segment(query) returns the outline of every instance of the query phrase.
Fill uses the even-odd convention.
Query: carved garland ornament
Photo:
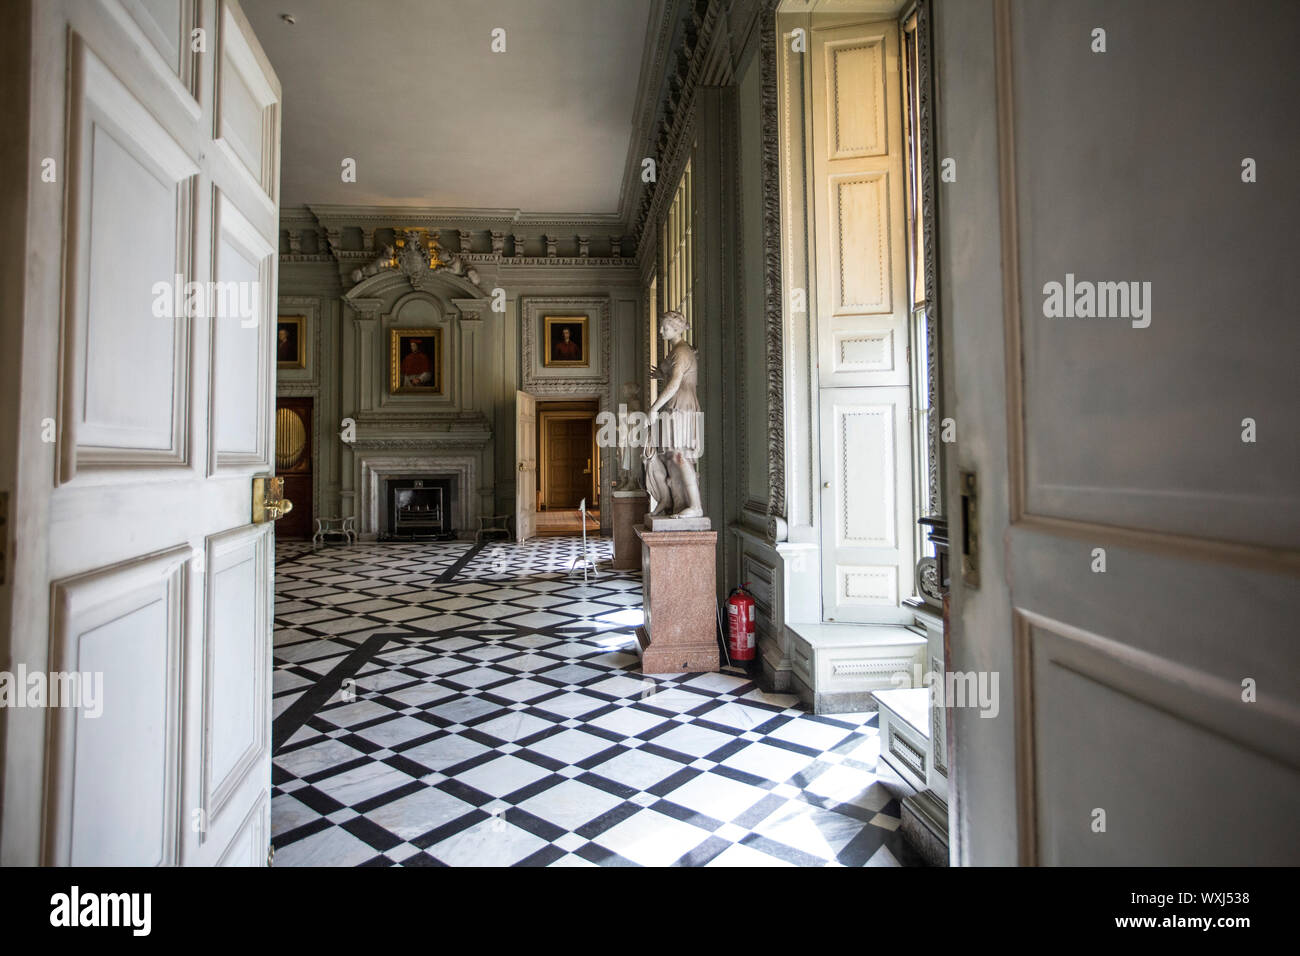
[[[784,418],[784,322],[781,279],[781,248],[779,128],[775,22],[776,0],[766,0],[763,7],[760,51],[762,135],[761,150],[761,177],[764,280],[764,314],[767,393],[768,511],[768,534],[775,541],[782,540],[786,514]]]
[[[933,68],[931,38],[931,0],[920,0],[917,9],[916,37],[918,65],[918,141],[920,157],[920,211],[923,247],[926,251],[923,282],[926,299],[927,333],[925,345],[930,376],[927,384],[927,402],[930,413],[927,430],[929,498],[927,502],[930,516],[944,513],[941,465],[943,446],[940,440],[941,423],[940,392],[940,341],[939,308],[936,266],[938,254],[934,184],[935,163],[933,137]]]
[[[444,270],[466,278],[477,287],[480,280],[476,268],[467,265],[459,255],[446,253],[435,236],[423,230],[408,229],[399,231],[393,245],[385,245],[379,256],[366,266],[352,270],[351,277],[357,284],[364,279],[387,270],[400,270],[416,290],[423,290],[432,285],[432,276]]]

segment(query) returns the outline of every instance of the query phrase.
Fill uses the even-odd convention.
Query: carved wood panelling
[[[112,14],[117,15],[130,32],[137,32],[158,52],[159,58],[143,57],[148,66],[165,67],[165,78],[178,94],[181,101],[196,119],[200,113],[200,106],[197,100],[200,56],[193,49],[191,33],[198,24],[198,0],[120,0],[106,5]]]
[[[911,390],[906,386],[824,390],[828,400],[821,413],[823,491],[821,513],[824,524],[822,570],[824,611],[827,620],[869,623],[911,623],[911,614],[897,604],[904,584],[911,581],[913,566],[912,506],[910,457],[906,453],[910,427],[906,419]]]
[[[231,799],[251,773],[263,764],[269,744],[269,717],[263,703],[269,693],[267,683],[270,670],[271,530],[267,525],[252,525],[209,537],[206,542],[205,611],[202,653],[204,661],[202,771],[203,815],[209,829],[218,824]]]
[[[278,201],[278,96],[267,73],[235,20],[233,9],[223,2],[220,13],[213,136],[216,142],[259,189],[271,207]]]
[[[188,546],[180,546],[52,583],[51,671],[101,676],[98,717],[91,706],[50,708],[45,855],[46,865],[169,865],[177,862],[179,852],[183,655]],[[104,819],[118,821],[115,827],[101,826]]]
[[[884,74],[885,64],[884,37],[878,36],[840,43],[828,43],[826,51],[828,127],[831,131],[830,158],[837,159],[884,154],[887,150],[886,113],[882,100],[885,88]]]
[[[898,568],[889,566],[861,567],[840,565],[838,569],[838,605],[896,606],[898,600]]]
[[[936,161],[934,140],[933,73],[931,30],[931,0],[920,0],[917,7],[917,54],[918,128],[921,227],[927,320],[926,350],[929,379],[926,384],[929,413],[927,428],[929,486],[928,515],[945,514],[943,481],[946,447],[940,440],[941,425],[944,414],[941,400],[943,375],[940,361],[942,328],[937,268],[940,253],[935,196]]]
[[[892,261],[889,227],[889,174],[883,172],[830,178],[833,296],[831,308],[834,316],[888,313],[892,311],[891,281]]]
[[[767,396],[768,534],[773,541],[784,540],[786,521],[785,368],[785,329],[781,261],[780,128],[778,121],[778,83],[776,53],[775,0],[768,0],[759,12],[761,87],[761,172],[764,292],[763,309]]]
[[[892,405],[859,404],[848,406],[837,406],[833,411],[835,427],[835,457],[839,470],[835,480],[838,487],[836,528],[839,543],[852,546],[895,547],[899,536],[895,518],[896,489],[895,484],[896,432],[895,411]]]
[[[1274,864],[1284,863],[1294,847],[1272,838],[1293,826],[1295,784],[1300,770],[1300,711],[1285,690],[1243,705],[1239,672],[1223,673],[1136,646],[1123,635],[1101,634],[1019,607],[1013,609],[1015,632],[1015,713],[1020,821],[1030,836],[1024,864],[1096,863],[1134,864],[1142,846],[1162,841],[1163,858],[1184,864],[1207,861]],[[1245,832],[1188,841],[1187,834],[1204,825],[1194,806],[1183,806],[1187,792],[1204,794],[1248,823]],[[1109,809],[1108,835],[1124,838],[1123,845],[1097,847],[1092,830],[1075,828],[1074,820],[1087,819],[1097,805]],[[1145,819],[1126,812],[1139,804],[1164,807],[1171,825],[1153,831]],[[1272,849],[1272,859],[1260,859],[1259,847]],[[1243,835],[1254,847],[1241,846]]]
[[[131,468],[184,465],[189,461],[189,382],[191,326],[182,300],[179,319],[175,314],[177,274],[183,286],[193,275],[193,226],[197,165],[76,33],[70,43],[70,101],[68,115],[68,199],[64,249],[65,295],[61,343],[63,372],[59,439],[60,479],[66,482],[87,467]]]
[[[235,315],[221,310],[210,319],[209,474],[228,468],[249,469],[270,468],[270,412],[267,390],[263,385],[272,375],[272,343],[275,333],[273,291],[273,247],[224,193],[214,188],[212,255],[212,275],[215,281],[237,290],[241,308]],[[245,305],[251,305],[251,317],[241,313]]]
[[[240,824],[229,844],[223,852],[216,865],[224,867],[261,867],[267,865],[267,848],[270,843],[270,796],[268,792],[257,799]]]
[[[872,332],[836,332],[835,337],[836,371],[892,371],[894,352],[893,330],[886,329]]]

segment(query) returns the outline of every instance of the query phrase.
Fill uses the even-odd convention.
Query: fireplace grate
[[[395,538],[451,537],[455,534],[449,517],[452,506],[450,481],[443,479],[410,479],[390,482],[388,489],[389,521],[389,536]]]

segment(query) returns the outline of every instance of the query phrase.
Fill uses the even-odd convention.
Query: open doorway
[[[284,479],[284,493],[294,504],[294,509],[282,518],[277,527],[277,538],[311,539],[313,528],[313,461],[312,436],[314,399],[307,397],[281,397],[276,400],[275,444],[276,473]]]
[[[595,441],[597,405],[594,401],[538,402],[537,411],[537,460],[539,464],[537,499],[537,533],[542,534],[571,534],[582,530],[581,506],[586,504],[588,529],[599,528],[599,457]]]

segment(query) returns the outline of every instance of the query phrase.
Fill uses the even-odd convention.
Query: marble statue
[[[702,453],[701,416],[697,393],[697,352],[684,339],[688,323],[679,311],[667,311],[659,317],[659,326],[667,351],[663,365],[651,368],[650,375],[662,384],[659,396],[649,411],[650,433],[643,452],[647,489],[655,499],[656,508],[650,515],[694,518],[703,516],[695,464]]]
[[[643,412],[640,397],[641,388],[637,382],[632,381],[622,384],[620,414],[623,418],[624,427],[620,429],[618,453],[618,476],[613,486],[614,491],[641,491],[644,487],[644,471],[640,446],[644,445],[644,429],[638,426]]]

